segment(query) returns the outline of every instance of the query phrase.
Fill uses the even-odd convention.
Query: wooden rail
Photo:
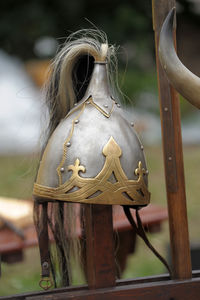
[[[179,97],[177,93],[170,85],[159,61],[158,52],[159,38],[160,30],[164,20],[171,8],[175,7],[176,1],[174,0],[152,0],[153,16],[153,26],[155,34],[156,61],[157,67],[158,87],[159,91],[160,109],[162,136],[163,150],[165,170],[166,188],[167,194],[168,208],[171,245],[173,268],[173,278],[180,279],[191,278],[192,274],[191,265],[190,249],[187,216],[184,172],[183,156],[181,131]],[[176,39],[176,33],[174,27],[174,42]]]

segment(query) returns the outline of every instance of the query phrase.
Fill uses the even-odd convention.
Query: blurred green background
[[[125,95],[132,101],[134,106],[143,111],[147,110],[155,116],[159,116],[159,107],[157,93],[154,46],[154,38],[152,26],[151,1],[147,0],[102,1],[80,0],[67,1],[61,0],[54,1],[48,0],[7,0],[0,3],[1,18],[0,23],[0,48],[10,55],[18,57],[25,63],[31,60],[38,60],[51,59],[56,51],[56,47],[62,44],[70,33],[80,29],[97,27],[106,32],[110,44],[121,45],[118,50],[119,66],[119,85]],[[0,196],[11,197],[25,199],[31,199],[31,194],[37,162],[35,155],[29,154],[16,156],[4,155],[0,157]],[[199,43],[200,17],[194,1],[179,0],[177,4],[178,16],[178,28],[177,35],[179,55],[185,64],[200,75]],[[27,249],[25,253],[24,262],[10,265],[2,263],[2,276],[0,280],[0,296],[13,294],[28,291],[39,290],[38,283],[40,273],[38,249]],[[199,212],[198,208],[199,184],[200,149],[199,145],[186,145],[184,149],[184,153],[190,237],[192,243],[199,243]],[[162,155],[162,147],[159,143],[155,145],[147,146],[145,150],[150,177],[149,188],[152,194],[152,203],[157,203],[166,206],[166,201],[164,175]],[[158,274],[165,272],[161,264],[139,240],[135,255],[129,257],[127,267],[122,278],[126,278]],[[169,243],[168,225],[166,221],[161,232],[149,236],[152,243],[164,256],[168,255],[167,251]],[[192,119],[196,110],[183,99],[181,99],[181,105],[182,119]],[[41,50],[40,44],[45,41],[49,41],[52,47],[50,52]],[[77,269],[75,276],[74,283],[81,284],[84,280]],[[146,106],[140,97],[145,93],[149,96]],[[191,46],[195,43],[195,47]]]
[[[9,54],[19,57],[26,62],[33,59],[44,59],[51,58],[55,54],[57,45],[62,45],[68,35],[73,32],[82,29],[95,27],[106,32],[110,44],[120,45],[118,50],[119,66],[119,84],[125,95],[136,103],[140,93],[145,91],[156,94],[157,90],[155,68],[154,39],[152,27],[152,16],[151,1],[129,0],[120,1],[80,0],[68,1],[60,0],[56,1],[50,0],[31,0],[27,1],[23,0],[16,1],[12,0],[7,0],[0,3],[1,18],[0,25],[0,47]],[[200,63],[198,59],[200,44],[198,36],[198,28],[200,24],[199,11],[199,4],[194,0],[178,0],[177,5],[178,25],[177,34],[179,55],[183,62],[194,71],[197,75],[200,74]],[[183,100],[181,106],[183,116],[187,115],[194,109]],[[46,51],[41,50],[42,44],[46,42],[52,50]],[[154,102],[150,107],[157,115],[159,110]],[[195,47],[191,46],[195,42]]]

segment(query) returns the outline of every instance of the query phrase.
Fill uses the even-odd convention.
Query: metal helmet
[[[40,286],[47,289],[51,286],[50,269],[54,280],[55,288],[57,284],[57,280],[61,279],[63,285],[68,285],[70,281],[70,253],[80,253],[73,244],[74,237],[73,232],[76,219],[74,208],[74,203],[102,204],[116,204],[123,205],[124,211],[133,229],[153,252],[164,264],[169,269],[166,262],[148,241],[138,213],[139,208],[148,204],[150,200],[150,194],[147,187],[147,180],[148,174],[143,151],[143,147],[134,130],[133,123],[129,122],[124,116],[123,110],[115,93],[110,76],[111,58],[113,47],[108,47],[107,43],[100,43],[96,40],[84,37],[77,40],[69,42],[58,55],[54,62],[46,95],[47,103],[50,109],[50,123],[46,146],[43,152],[33,192],[35,200],[34,218],[38,235],[42,269]],[[52,261],[53,253],[49,246],[49,228],[54,238],[56,251],[55,262]],[[137,225],[130,212],[130,208],[136,208]],[[60,275],[56,276],[58,268]]]
[[[133,125],[124,117],[123,110],[118,100],[112,93],[111,86],[108,75],[109,55],[108,45],[104,44],[98,45],[98,50],[94,48],[91,40],[87,46],[79,43],[73,47],[68,51],[68,56],[78,47],[71,59],[73,61],[73,67],[77,70],[77,62],[81,60],[80,47],[82,47],[87,62],[92,61],[92,66],[93,70],[85,93],[81,100],[76,99],[72,101],[74,105],[61,120],[51,135],[43,154],[33,192],[35,198],[40,201],[52,201],[57,200],[62,201],[95,204],[116,204],[132,206],[144,206],[148,204],[150,199],[150,194],[147,188],[147,179],[148,173],[143,152],[143,147],[136,134]],[[64,69],[68,62],[62,56],[62,64],[60,68],[63,74],[67,76]],[[60,77],[61,82],[64,79]]]

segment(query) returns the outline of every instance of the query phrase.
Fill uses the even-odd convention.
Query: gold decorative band
[[[136,205],[147,205],[150,200],[150,194],[144,181],[144,176],[147,172],[143,169],[141,161],[138,162],[138,168],[136,168],[135,173],[139,178],[135,180],[129,180],[122,169],[120,162],[120,157],[122,152],[119,146],[112,136],[102,150],[105,157],[105,162],[103,167],[99,174],[94,178],[86,178],[80,177],[79,172],[84,172],[86,171],[85,167],[81,166],[79,159],[76,159],[75,164],[68,166],[68,170],[72,170],[72,176],[68,181],[56,188],[51,188],[35,183],[34,186],[33,194],[42,201],[57,200],[63,201],[96,204],[103,204]],[[113,174],[116,181],[113,183],[108,180]]]

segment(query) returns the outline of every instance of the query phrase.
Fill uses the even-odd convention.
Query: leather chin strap
[[[48,223],[48,203],[47,202],[41,204],[41,224],[40,229],[38,233],[38,238],[40,253],[42,271],[41,275],[41,279],[39,284],[42,289],[47,290],[52,287],[53,283],[50,277],[50,264],[51,264],[49,252],[49,246]],[[123,206],[124,211],[127,218],[133,229],[136,233],[139,237],[140,236],[148,247],[155,255],[164,265],[167,269],[171,277],[172,273],[168,264],[166,261],[157,251],[152,245],[149,241],[144,230],[139,214],[139,210],[138,208],[134,209],[136,210],[136,215],[137,225],[135,222],[130,211],[130,207],[126,206]]]
[[[142,222],[139,215],[139,208],[135,208],[136,212],[137,225],[135,222],[130,211],[130,207],[124,206],[123,207],[124,211],[127,218],[129,222],[138,236],[140,236],[148,247],[163,264],[167,269],[170,275],[170,277],[172,277],[172,273],[170,268],[167,262],[157,251],[152,245],[148,239],[146,235],[145,231],[143,227]]]
[[[50,278],[50,264],[49,245],[48,225],[48,204],[47,202],[41,204],[41,224],[40,229],[38,233],[38,240],[40,252],[41,264],[42,271],[41,275],[41,279],[39,283],[40,287],[44,289],[45,290],[49,289],[53,284]]]

